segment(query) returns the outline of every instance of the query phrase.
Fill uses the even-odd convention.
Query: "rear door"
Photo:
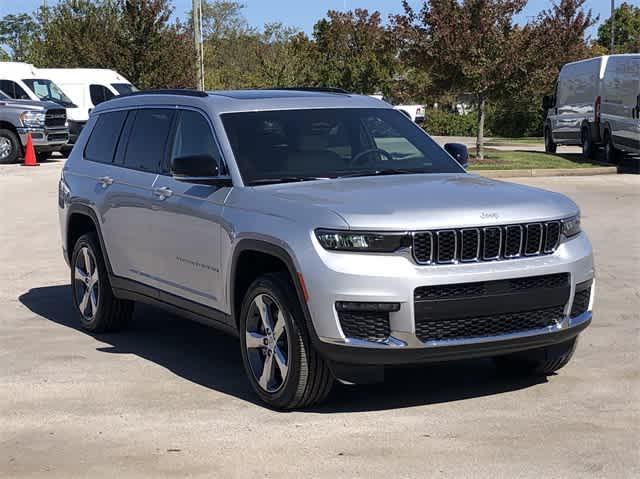
[[[153,241],[149,246],[155,259],[151,265],[154,283],[157,288],[197,303],[221,310],[224,291],[220,270],[220,242],[223,204],[231,188],[177,181],[169,174],[170,158],[205,154],[214,157],[221,166],[221,156],[211,123],[203,111],[186,109],[178,113],[169,157],[162,169],[154,186],[154,210],[151,217],[153,236]]]
[[[150,214],[153,206],[153,185],[157,177],[161,163],[165,154],[175,110],[159,108],[147,108],[129,111],[123,129],[115,156],[113,173],[106,180],[109,184],[106,188],[109,192],[103,212],[104,228],[103,232],[113,270],[115,275],[147,284],[153,283],[152,273],[154,257],[150,250],[150,246],[153,242]]]

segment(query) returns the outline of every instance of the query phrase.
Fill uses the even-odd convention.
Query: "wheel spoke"
[[[287,376],[288,368],[288,362],[287,358],[282,351],[277,345],[274,350],[274,356],[281,375],[283,382]]]
[[[74,278],[79,281],[85,284],[87,275],[78,267],[76,265],[75,269]]]
[[[83,248],[82,250],[85,268],[85,271],[87,275],[91,275],[92,272],[90,259],[89,255],[88,248]]]
[[[273,334],[276,341],[278,341],[282,334],[284,333],[285,329],[285,320],[281,311],[279,309],[277,312],[277,317],[275,325],[273,327]]]
[[[262,322],[265,332],[270,331],[273,329],[271,314],[269,306],[265,303],[263,295],[260,295],[255,298],[255,303],[258,308]]]
[[[97,299],[96,295],[95,290],[94,288],[90,288],[90,292],[89,296],[90,298],[91,312],[91,316],[94,317],[97,311]]]
[[[260,348],[264,347],[264,341],[267,336],[254,332],[246,332],[246,347],[249,349],[253,349]]]
[[[98,274],[98,270],[97,266],[94,270],[90,280],[90,287],[91,287],[95,286],[98,282],[99,278]]]
[[[80,312],[84,315],[86,311],[90,298],[90,292],[89,288],[85,288],[85,290],[81,301],[79,305],[78,305]]]
[[[273,374],[273,355],[267,355],[264,364],[262,373],[259,380],[259,384],[266,390],[270,389],[269,388],[269,383],[271,382]]]

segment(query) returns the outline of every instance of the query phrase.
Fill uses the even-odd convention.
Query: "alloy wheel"
[[[258,383],[263,390],[270,393],[275,393],[284,385],[289,369],[290,344],[287,324],[282,309],[273,297],[267,294],[258,294],[253,300],[249,309],[246,324],[246,351],[249,364],[253,374]]]
[[[4,159],[8,158],[12,151],[12,146],[11,142],[8,138],[4,137],[0,137],[0,159]]]
[[[74,267],[74,282],[75,294],[78,309],[85,320],[89,321],[95,318],[98,309],[99,301],[99,278],[97,264],[95,257],[87,246],[81,248],[76,257],[76,261]]]

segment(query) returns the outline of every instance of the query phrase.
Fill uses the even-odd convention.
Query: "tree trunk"
[[[484,154],[483,150],[484,146],[484,131],[485,113],[486,101],[485,96],[479,95],[478,100],[478,128],[476,146],[476,158],[480,159],[484,159]]]

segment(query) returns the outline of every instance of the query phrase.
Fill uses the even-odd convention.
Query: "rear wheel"
[[[20,156],[21,150],[20,140],[15,132],[5,129],[0,129],[0,164],[8,164],[16,162]]]
[[[281,273],[272,273],[260,277],[250,286],[242,304],[240,320],[241,351],[245,369],[253,389],[264,402],[277,409],[289,409],[306,407],[321,403],[329,393],[334,381],[332,374],[325,362],[313,348],[307,331],[304,317],[296,295],[288,275]]]
[[[557,144],[554,142],[552,137],[550,128],[546,127],[544,131],[544,140],[545,152],[550,153],[556,153],[557,148]]]
[[[605,134],[605,139],[604,150],[605,162],[612,164],[617,164],[619,160],[619,153],[614,146],[612,138],[608,130]]]
[[[549,375],[567,365],[571,359],[575,351],[577,344],[577,337],[569,341],[548,347],[531,350],[498,357],[494,358],[496,365],[501,371],[513,374],[540,375]]]
[[[123,328],[131,318],[133,311],[133,302],[115,298],[110,285],[100,247],[95,233],[87,233],[79,238],[74,247],[71,260],[71,276],[72,292],[74,304],[80,316],[81,326],[85,329],[94,333],[113,331]]]
[[[583,128],[581,133],[582,145],[582,156],[586,159],[590,159],[594,157],[595,150],[591,136],[590,132],[587,128]]]

